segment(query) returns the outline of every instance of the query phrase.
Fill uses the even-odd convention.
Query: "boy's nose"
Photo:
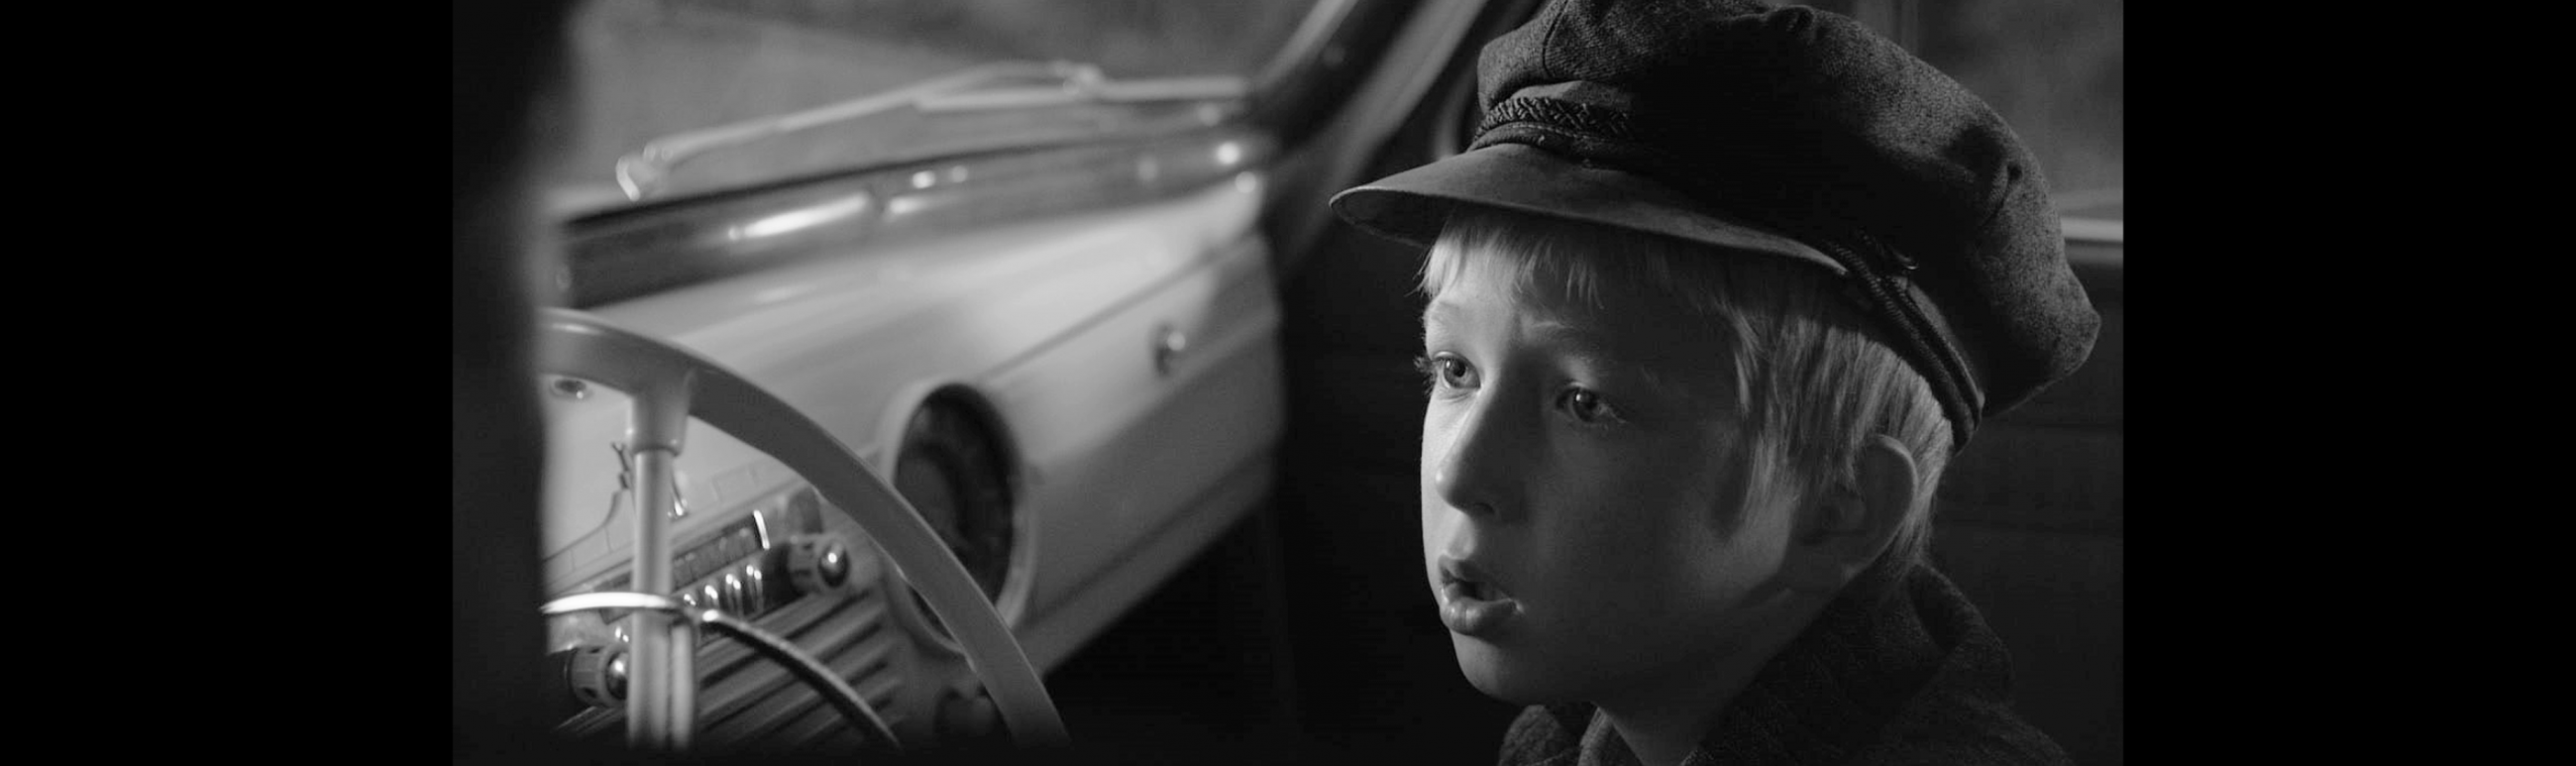
[[[1487,399],[1472,404],[1446,435],[1449,442],[1423,469],[1431,471],[1435,488],[1445,503],[1470,515],[1494,517],[1510,507],[1516,471],[1515,446],[1523,437],[1493,400]]]

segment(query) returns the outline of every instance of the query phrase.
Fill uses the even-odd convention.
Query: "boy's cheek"
[[[1439,554],[1447,548],[1458,521],[1456,514],[1438,506],[1426,497],[1420,514],[1422,546],[1423,555],[1427,566],[1431,566]]]
[[[1438,393],[1434,392],[1426,400],[1423,407],[1423,435],[1427,444],[1436,432],[1444,435],[1453,428],[1459,415],[1463,412],[1464,408],[1453,402],[1444,401]]]
[[[1443,407],[1436,402],[1427,406],[1422,427],[1417,479],[1426,504],[1435,499],[1437,473],[1446,459],[1453,442],[1454,416],[1442,412]]]

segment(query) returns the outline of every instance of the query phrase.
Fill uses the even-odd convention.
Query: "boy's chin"
[[[1453,648],[1461,674],[1472,686],[1487,696],[1515,705],[1533,705],[1559,701],[1526,664],[1526,660],[1517,660],[1500,647],[1485,640],[1451,633]]]

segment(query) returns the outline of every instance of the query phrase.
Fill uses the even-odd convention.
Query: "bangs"
[[[1509,286],[1515,297],[1547,304],[1584,307],[1596,311],[1608,308],[1604,294],[1649,296],[1698,315],[1716,315],[1726,308],[1709,291],[1688,289],[1722,276],[1701,247],[1656,235],[1576,221],[1509,214],[1463,207],[1453,212],[1424,265],[1419,288],[1434,299],[1473,270]]]

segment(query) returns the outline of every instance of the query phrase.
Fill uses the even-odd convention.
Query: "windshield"
[[[1174,121],[1210,122],[1232,113],[1252,77],[1288,42],[1318,0],[591,0],[574,16],[572,76],[576,119],[549,187],[555,210],[578,213],[676,193],[711,190],[930,154],[1139,130]],[[619,179],[619,160],[675,135],[697,140],[664,141],[660,155],[685,161],[631,163],[625,184]],[[951,93],[928,108],[915,96],[924,84]],[[1087,92],[1083,99],[1032,100],[1028,93]],[[779,131],[782,116],[796,128]]]

